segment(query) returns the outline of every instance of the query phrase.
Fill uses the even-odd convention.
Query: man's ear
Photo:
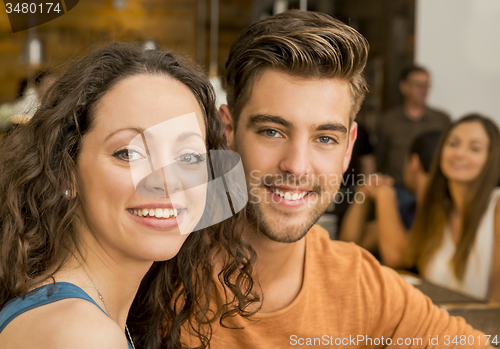
[[[357,123],[353,121],[350,128],[348,138],[348,144],[345,155],[343,165],[343,173],[348,169],[351,157],[354,144],[357,137],[357,127],[358,129]]]
[[[219,108],[219,113],[225,126],[224,132],[228,143],[229,148],[232,149],[233,147],[234,134],[233,119],[228,107],[226,104],[222,104]]]
[[[425,172],[423,168],[423,166],[418,155],[415,153],[414,153],[410,155],[410,168],[414,173],[421,172]]]
[[[408,92],[408,82],[405,80],[401,81],[400,81],[398,86],[400,91],[403,96],[407,96],[406,95]]]

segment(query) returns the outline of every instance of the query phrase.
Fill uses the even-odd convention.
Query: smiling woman
[[[479,114],[470,114],[458,120],[449,126],[442,137],[431,167],[428,182],[422,200],[419,204],[410,239],[406,238],[408,253],[400,250],[401,260],[407,255],[409,265],[416,265],[422,275],[433,282],[478,298],[500,301],[500,188],[496,188],[500,171],[500,130],[492,120]]]
[[[199,337],[202,347],[207,347],[209,335],[200,325],[220,313],[210,305],[210,292],[215,287],[211,262],[214,253],[231,255],[221,267],[221,278],[235,296],[226,309],[224,314],[239,313],[246,317],[245,307],[259,300],[250,294],[252,287],[251,269],[254,257],[253,251],[241,242],[238,232],[221,226],[211,229],[200,229],[200,222],[207,212],[209,170],[207,153],[215,149],[226,149],[221,123],[215,108],[212,87],[202,73],[186,67],[170,54],[159,51],[144,51],[132,45],[116,44],[92,52],[64,74],[46,94],[39,109],[29,123],[15,130],[2,144],[3,156],[0,173],[0,340],[3,348],[103,347],[180,348],[180,328],[187,325]],[[234,224],[231,218],[222,224]]]

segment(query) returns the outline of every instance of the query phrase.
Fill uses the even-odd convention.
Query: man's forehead
[[[408,75],[408,80],[424,80],[430,79],[430,78],[429,74],[423,71],[414,71]]]
[[[257,115],[263,115],[278,116],[293,124],[308,125],[307,127],[334,122],[342,124],[348,127],[350,115],[352,98],[348,81],[335,78],[309,78],[293,75],[275,70],[266,70],[258,76],[254,82],[247,102],[243,108],[241,114],[247,123],[250,117]]]

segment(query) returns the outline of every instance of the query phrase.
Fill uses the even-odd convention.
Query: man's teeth
[[[308,192],[303,192],[299,194],[296,192],[292,194],[290,192],[286,192],[286,193],[277,189],[272,188],[272,190],[275,194],[280,196],[286,199],[287,200],[295,201],[300,199],[304,197],[304,196],[308,194]]]
[[[133,210],[133,213],[138,216],[143,217],[148,217],[165,218],[169,218],[171,217],[176,218],[178,214],[178,212],[176,208],[172,209],[163,209],[159,208],[153,209],[155,208],[149,209],[146,208],[144,209]]]

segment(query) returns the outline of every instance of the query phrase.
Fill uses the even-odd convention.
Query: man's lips
[[[299,188],[285,187],[273,187],[265,186],[266,190],[272,194],[273,200],[275,203],[279,203],[284,204],[287,206],[297,206],[303,204],[308,198],[313,191],[301,190]]]

